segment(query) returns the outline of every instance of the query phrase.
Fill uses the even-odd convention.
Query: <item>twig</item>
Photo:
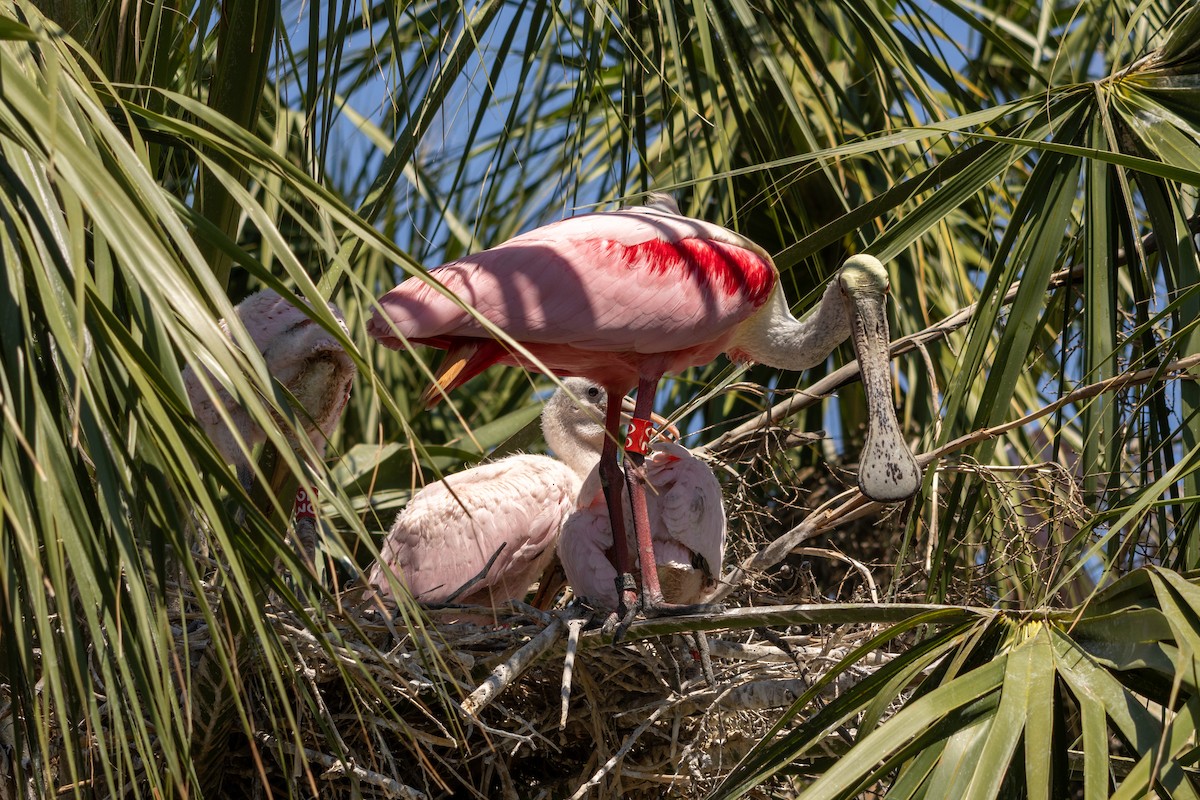
[[[844,365],[810,386],[706,444],[692,448],[693,453],[705,455],[718,452],[754,435],[765,426],[777,424],[782,420],[823,400],[843,385],[855,379],[860,373],[857,359]],[[970,322],[979,310],[980,304],[976,303],[962,308],[921,331],[894,340],[889,346],[889,359],[893,359],[923,345],[943,339]],[[1083,276],[1082,265],[1054,273],[1049,280],[1052,287]],[[1015,298],[1020,286],[1018,281],[1009,290],[1001,301],[1002,305],[1010,304]]]
[[[841,386],[856,378],[859,374],[858,361],[853,361],[831,373],[807,389],[774,406],[752,419],[706,444],[691,449],[696,456],[710,455],[753,435],[763,427],[774,424],[822,400]],[[928,343],[940,340],[969,323],[981,309],[982,302],[968,305],[919,332],[894,340],[889,347],[889,358],[894,358]],[[1079,280],[1085,274],[1085,265],[1080,264],[1051,273],[1047,288],[1053,288]],[[1152,232],[1142,237],[1139,248],[1143,254],[1157,251],[1157,236]],[[1022,284],[1019,280],[1011,286],[1000,301],[1001,306],[1012,304]],[[1194,234],[1200,231],[1200,213],[1189,218],[1186,223],[1189,231]],[[1123,248],[1116,256],[1115,267],[1128,263],[1128,254]]]
[[[586,795],[588,790],[598,785],[603,779],[629,751],[638,738],[667,710],[673,706],[664,704],[657,709],[640,725],[629,736],[614,755],[599,768],[595,774],[572,794],[570,800],[578,800]]]
[[[265,745],[279,748],[291,754],[301,753],[306,759],[322,766],[326,771],[322,777],[331,778],[347,775],[382,789],[388,796],[403,798],[407,800],[427,800],[427,796],[422,792],[384,775],[354,765],[351,761],[338,758],[306,748],[301,748],[289,742],[280,740],[268,734],[260,732],[254,736]]]
[[[709,602],[717,602],[732,592],[752,573],[760,573],[780,562],[804,542],[839,524],[854,520],[879,508],[881,504],[868,501],[858,489],[851,489],[825,503],[789,532],[768,544],[723,575],[720,586]],[[1064,405],[1075,403],[1103,393],[1150,381],[1170,373],[1183,372],[1200,364],[1200,353],[1161,366],[1111,378],[1075,389],[1057,400],[1018,419],[966,434],[932,451],[915,456],[919,467],[923,470],[949,453],[991,438],[1055,412]]]
[[[879,600],[877,588],[869,569],[861,562],[836,551],[823,548],[807,547],[793,549],[793,554],[802,555],[815,555],[842,561],[849,564],[861,574],[866,582],[869,590],[872,602],[877,604]]]
[[[794,663],[794,658],[778,647],[770,645],[732,642],[716,636],[710,642],[710,655],[717,660],[736,660],[766,663]]]
[[[1134,385],[1150,382],[1169,373],[1182,372],[1200,364],[1200,354],[1194,354],[1157,367],[1144,369],[1134,373],[1120,375],[1075,389],[1056,400],[1018,419],[995,426],[974,431],[951,441],[933,451],[917,456],[918,463],[922,468],[948,453],[1000,435],[1008,431],[1053,413],[1065,405],[1079,402],[1109,391],[1119,390]],[[1195,376],[1185,376],[1194,380]]]
[[[777,646],[732,642],[720,637],[709,638],[712,657],[720,661],[732,660],[749,661],[763,663],[778,663],[797,664],[801,659],[810,660],[822,658],[828,655],[828,648],[824,646],[790,646],[791,653],[786,652]],[[880,659],[880,665],[891,659],[890,653],[876,653],[871,657]]]
[[[939,514],[938,510],[940,479],[940,472],[936,469],[931,477],[929,497],[932,499],[933,507],[927,517],[928,531],[924,564],[927,575],[932,571],[932,556],[937,544],[939,533]],[[925,344],[921,342],[918,346],[925,367],[933,398],[933,407],[941,408],[941,396],[932,359]],[[942,420],[940,415],[935,415],[933,421],[933,441],[941,439]]]
[[[675,707],[682,716],[718,708],[723,711],[759,711],[789,706],[809,689],[809,684],[804,679],[766,679],[753,681],[721,690],[713,690],[691,694]]]
[[[564,617],[570,618],[582,612],[570,608],[564,615],[554,614],[551,623],[525,645],[516,651],[505,661],[497,666],[485,681],[470,694],[461,704],[462,711],[469,717],[476,717],[479,711],[488,705],[557,641],[564,633]]]
[[[739,586],[750,574],[762,572],[780,562],[802,543],[833,527],[835,523],[848,521],[858,516],[855,512],[865,508],[875,508],[879,505],[871,503],[856,490],[851,490],[829,501],[810,514],[805,520],[785,534],[764,546],[736,566],[730,568],[721,578],[721,585],[711,598],[710,602],[718,602]],[[839,505],[834,505],[848,495],[849,499]]]
[[[712,662],[709,642],[707,636],[702,632],[698,631],[691,634],[694,638],[696,647],[696,654],[699,658],[706,683],[710,687],[716,687],[716,679]]]
[[[568,621],[568,639],[564,661],[561,689],[561,712],[559,726],[560,731],[565,729],[568,715],[572,678],[575,659],[578,646],[580,633],[585,622],[584,618],[576,618]]]
[[[489,726],[479,718],[475,718],[472,723],[485,733],[498,739],[505,739],[513,741],[517,743],[514,747],[527,746],[533,749],[534,745],[534,736],[527,734],[518,733],[500,728]]]
[[[839,388],[855,379],[860,373],[858,362],[854,360],[833,371],[806,389],[802,390],[707,444],[692,448],[693,452],[707,453],[719,451],[753,435],[763,427],[775,424],[823,400]],[[971,304],[921,331],[895,340],[889,346],[889,359],[895,358],[928,343],[940,340],[969,323],[977,311],[979,304]],[[1006,305],[1012,302],[1020,285],[1018,281],[1006,294],[1002,303]],[[1056,272],[1051,278],[1052,284],[1072,275],[1073,269]],[[1081,276],[1083,268],[1076,268]]]

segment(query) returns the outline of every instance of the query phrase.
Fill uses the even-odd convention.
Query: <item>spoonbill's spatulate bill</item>
[[[610,396],[620,396],[637,386],[637,404],[626,445],[628,473],[640,475],[647,447],[648,418],[661,375],[708,363],[720,353],[789,370],[804,370],[821,362],[842,342],[852,337],[862,365],[870,411],[870,431],[860,463],[860,486],[871,499],[893,502],[917,491],[921,473],[900,435],[888,387],[886,300],[889,279],[881,264],[871,256],[851,257],[830,283],[816,309],[801,321],[792,316],[778,284],[778,273],[768,254],[752,241],[723,227],[683,216],[669,197],[656,194],[648,206],[579,216],[541,227],[432,271],[429,276],[513,338],[557,376],[584,376],[604,386]],[[533,362],[492,338],[482,322],[425,280],[412,277],[384,295],[368,329],[383,344],[400,349],[405,341],[447,349],[437,382],[426,396],[433,401],[494,363],[536,367]],[[606,441],[600,464],[619,567],[626,574],[632,568],[625,538],[616,443],[619,426],[615,406],[608,409]],[[638,480],[627,481],[643,572],[643,605],[648,613],[666,606],[656,572],[644,489]],[[625,591],[621,604],[630,611],[637,597]]]

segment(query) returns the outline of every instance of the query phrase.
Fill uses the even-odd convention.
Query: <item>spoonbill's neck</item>
[[[851,336],[851,326],[841,285],[836,278],[829,283],[817,307],[802,319],[792,316],[781,289],[777,283],[767,303],[743,324],[729,353],[737,360],[747,360],[790,371],[802,371],[822,363],[837,346]]]
[[[829,283],[816,309],[800,321],[793,318],[777,284],[766,305],[744,323],[729,351],[732,357],[799,372],[820,363],[842,342],[851,337],[857,357],[871,417],[860,460],[859,485],[867,497],[882,502],[902,501],[920,488],[921,472],[902,435],[892,402],[889,357],[890,336],[886,310],[889,284],[887,272],[876,258],[865,254],[850,258]]]
[[[599,462],[603,443],[604,429],[599,425],[571,426],[561,416],[551,413],[544,416],[542,421],[543,433],[547,444],[557,459],[565,464],[583,481]]]

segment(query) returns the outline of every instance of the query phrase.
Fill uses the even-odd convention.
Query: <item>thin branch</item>
[[[795,665],[799,657],[809,661],[830,657],[831,652],[829,641],[821,639],[820,644],[799,646],[789,645],[790,654],[777,646],[732,641],[721,637],[713,637],[709,640],[712,657],[719,661],[744,661]],[[877,650],[858,663],[879,666],[892,659],[893,655]]]
[[[747,682],[721,691],[711,690],[690,695],[675,708],[680,714],[689,715],[717,708],[725,712],[748,711],[760,711],[790,706],[809,689],[809,683],[803,679],[766,679]]]
[[[581,631],[585,621],[581,617],[568,621],[568,639],[564,662],[560,692],[561,696],[561,709],[559,727],[560,732],[565,729],[568,715],[574,665]]]
[[[931,480],[929,495],[933,502],[933,507],[927,517],[928,534],[926,538],[926,547],[924,564],[926,573],[931,572],[933,552],[937,545],[939,534],[939,515],[938,511],[940,472],[935,470]],[[942,400],[937,380],[936,371],[927,347],[922,343],[918,347],[925,366],[933,398],[934,407],[940,408]],[[935,415],[933,422],[933,441],[941,440],[942,420],[940,415]]]
[[[815,555],[841,561],[850,565],[862,575],[868,587],[872,602],[877,604],[879,600],[877,588],[870,571],[863,563],[844,554],[836,551],[823,548],[809,547],[802,547],[792,550],[795,555]]]
[[[719,452],[757,434],[763,427],[777,424],[784,419],[822,401],[842,386],[856,379],[860,373],[858,361],[854,360],[833,371],[806,389],[801,390],[750,420],[718,437],[707,444],[692,448],[693,452],[704,455]],[[979,310],[981,304],[975,303],[960,309],[923,330],[895,340],[889,345],[889,358],[892,359],[932,342],[944,339],[970,322]],[[1050,279],[1050,286],[1055,287],[1082,277],[1084,269],[1082,265],[1055,272]],[[1020,286],[1019,281],[1011,287],[1002,300],[1002,305],[1009,305],[1015,298]]]
[[[571,800],[578,800],[586,795],[588,790],[598,785],[603,779],[629,751],[637,740],[670,706],[664,705],[657,709],[640,725],[633,731],[614,755],[604,763],[589,780],[579,787],[571,797]]]
[[[857,488],[848,490],[826,502],[790,531],[766,545],[722,576],[721,586],[709,601],[717,602],[739,587],[751,574],[760,573],[782,561],[803,543],[834,527],[876,511],[882,504],[868,501]],[[971,432],[936,449],[916,456],[919,467],[923,469],[950,453],[991,438],[1053,413],[1063,406],[1093,397],[1102,393],[1165,378],[1172,373],[1182,373],[1200,364],[1200,353],[1180,359],[1165,365],[1115,377],[1077,388],[1057,400],[1018,419],[992,427]],[[1182,374],[1180,378],[1195,379],[1192,375]]]
[[[452,604],[469,589],[479,582],[486,576],[507,544],[502,542],[489,559],[480,572],[468,580],[443,601],[443,604]]]
[[[779,563],[803,543],[836,526],[860,518],[876,511],[883,505],[869,501],[855,487],[831,499],[811,513],[804,521],[786,533],[761,548],[738,565],[730,568],[721,578],[721,585],[709,602],[718,602],[740,586],[750,575],[760,573]],[[918,464],[925,467],[918,456]]]
[[[582,612],[576,609],[569,609],[562,614],[554,614],[551,623],[525,645],[516,651],[505,661],[497,666],[485,681],[470,694],[461,704],[462,711],[469,717],[475,717],[552,646],[563,635],[566,621],[574,618]]]
[[[280,740],[266,733],[259,732],[255,737],[268,747],[278,747],[291,754],[301,754],[308,761],[322,766],[326,770],[322,777],[332,779],[346,775],[381,789],[390,797],[404,798],[404,800],[427,800],[427,796],[418,790],[399,782],[385,775],[359,767],[348,761],[307,748],[301,748],[289,742]]]
[[[991,427],[974,431],[951,441],[933,451],[917,456],[918,464],[923,468],[947,454],[965,447],[997,436],[1055,412],[1064,406],[1094,397],[1103,393],[1167,378],[1170,373],[1182,373],[1177,378],[1194,380],[1198,377],[1185,372],[1200,364],[1200,353],[1163,365],[1117,376],[1077,388],[1056,400],[1020,418]]]

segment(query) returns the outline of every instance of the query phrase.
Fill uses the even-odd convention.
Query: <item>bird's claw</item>
[[[613,635],[620,620],[616,612],[610,612],[600,626],[600,631],[603,636],[609,637]]]
[[[618,610],[606,620],[602,629],[604,633],[612,635],[614,644],[620,641],[632,623],[639,609],[640,605],[636,582],[630,573],[624,573],[617,576],[615,580],[618,598]]]
[[[612,614],[612,618],[615,622],[612,631],[612,643],[617,645],[621,641],[636,617],[638,608],[634,603],[617,622],[617,613]]]

